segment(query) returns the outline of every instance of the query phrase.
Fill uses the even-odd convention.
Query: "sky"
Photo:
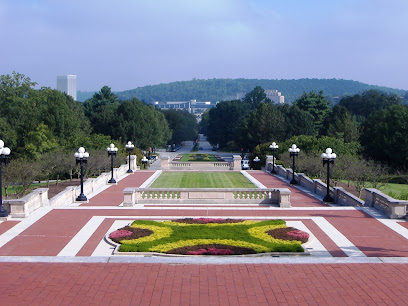
[[[132,89],[141,86],[195,79],[231,78],[282,79],[317,78],[335,78],[359,81],[370,84],[408,90],[408,0],[153,0],[0,0],[0,74],[10,74],[15,71],[29,77],[40,86],[56,88],[56,75],[77,74],[77,89],[83,91],[97,91],[106,85],[117,91]]]

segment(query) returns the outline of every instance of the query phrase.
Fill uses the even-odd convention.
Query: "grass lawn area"
[[[404,184],[400,184],[388,183],[378,189],[382,192],[388,195],[397,199],[408,200],[408,185]]]
[[[144,220],[136,220],[130,225],[111,233],[109,237],[114,241],[121,244],[120,251],[125,252],[153,252],[194,255],[220,255],[249,254],[269,252],[304,252],[301,244],[306,242],[309,238],[308,234],[293,228],[287,228],[284,220],[251,221],[224,219],[202,219],[196,219],[200,223],[191,223],[194,219],[185,219],[161,222]]]
[[[154,182],[150,187],[153,188],[257,188],[252,183],[239,172],[163,172]]]
[[[215,156],[211,154],[203,154],[198,153],[194,154],[183,154],[181,159],[178,161],[183,162],[216,162],[218,161],[216,157],[215,159]]]
[[[378,189],[385,194],[392,197],[396,199],[404,200],[408,200],[408,185],[406,184],[405,184],[386,183],[386,184],[379,187]],[[372,184],[368,183],[366,188],[373,188]],[[347,183],[347,181],[346,180],[342,180],[342,182]],[[351,184],[353,184],[352,181]]]

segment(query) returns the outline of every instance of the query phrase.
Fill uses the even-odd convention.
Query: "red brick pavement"
[[[110,187],[97,195],[91,198],[88,203],[85,203],[80,206],[119,206],[123,201],[123,190],[127,187],[139,187],[150,177],[156,172],[154,171],[137,171],[132,174],[121,180],[115,185],[110,186]]]
[[[1,223],[0,224],[0,235],[4,233],[13,227],[20,222],[18,221],[5,221]]]
[[[315,198],[309,195],[290,185],[276,177],[270,174],[260,171],[248,171],[248,173],[256,179],[266,187],[269,188],[288,188],[291,192],[290,200],[292,207],[324,207],[329,205],[323,203]]]
[[[0,305],[26,304],[37,305],[215,305],[264,305],[287,304],[306,305],[387,304],[406,305],[406,288],[408,288],[408,264],[252,264],[230,265],[179,265],[157,264],[75,263],[0,263]]]
[[[57,209],[51,211],[18,236],[3,246],[0,250],[0,256],[22,256],[26,255],[39,256],[56,256],[65,246],[93,216],[132,216],[135,220],[139,216],[191,216],[204,217],[208,215],[218,217],[315,217],[322,216],[352,242],[358,248],[368,256],[380,257],[393,256],[401,256],[408,257],[408,240],[365,213],[357,210],[329,210],[321,211],[307,210],[303,211],[295,210],[287,210],[281,211],[264,209],[254,210],[194,210],[188,209],[166,210],[132,209]],[[344,256],[327,235],[323,235],[312,223],[306,223],[312,225],[309,229],[315,234],[330,251],[334,256]],[[96,241],[100,241],[105,233],[103,229],[108,229],[106,224],[102,229],[98,230],[89,241],[92,245],[97,245]],[[81,255],[88,255],[91,249],[85,249]]]

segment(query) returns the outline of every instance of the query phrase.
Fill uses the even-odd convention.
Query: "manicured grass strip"
[[[212,244],[220,244],[252,249],[259,253],[268,252],[303,252],[302,242],[295,240],[290,241],[274,238],[264,232],[279,228],[286,228],[286,223],[282,220],[271,220],[258,222],[252,221],[246,221],[238,223],[206,224],[189,224],[173,222],[159,222],[143,220],[137,220],[131,224],[131,228],[139,228],[148,229],[154,232],[152,235],[136,239],[121,240],[120,252],[160,252],[164,253],[175,249],[188,246]]]
[[[216,157],[215,159],[215,156],[211,154],[202,154],[199,153],[195,154],[183,154],[181,159],[178,161],[183,162],[216,162],[218,161]]]
[[[253,184],[239,172],[163,172],[154,182],[151,186],[151,188],[256,188]]]

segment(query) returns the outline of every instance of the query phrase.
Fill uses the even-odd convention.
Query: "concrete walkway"
[[[326,205],[317,198],[296,187],[290,186],[283,180],[260,171],[247,171],[251,176],[267,187],[286,187],[292,190],[292,209],[255,205],[185,205],[173,206],[163,205],[128,207],[121,207],[124,187],[139,187],[153,175],[155,171],[139,171],[122,179],[118,183],[93,196],[88,203],[77,206],[39,209],[22,221],[7,221],[0,223],[0,288],[1,294],[0,305],[20,304],[118,304],[125,305],[234,304],[371,304],[381,303],[406,304],[405,296],[408,285],[408,222],[391,220],[371,209],[359,209]],[[102,239],[109,232],[123,226],[136,219],[148,219],[161,220],[182,217],[228,217],[259,220],[281,218],[290,225],[310,233],[311,241],[306,246],[311,256],[291,257],[170,257],[112,256],[112,247]]]

